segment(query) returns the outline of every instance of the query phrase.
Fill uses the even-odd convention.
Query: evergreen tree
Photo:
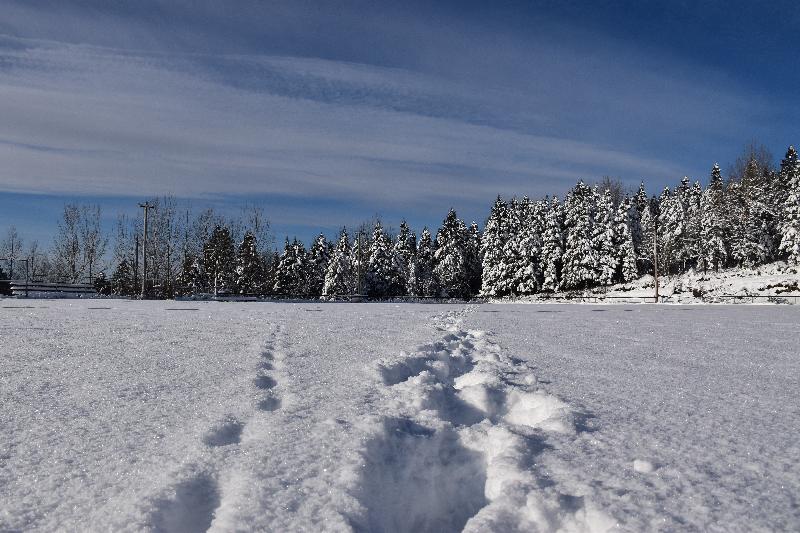
[[[482,267],[481,244],[481,235],[477,223],[473,221],[469,229],[469,234],[467,244],[467,262],[469,277],[470,294],[475,295],[480,293],[482,281]]]
[[[233,286],[236,260],[234,243],[228,228],[224,226],[216,226],[209,239],[206,243],[203,250],[203,268],[206,273],[210,287],[216,291],[221,292]]]
[[[616,264],[615,281],[628,282],[635,280],[638,274],[637,267],[637,258],[634,246],[631,225],[632,211],[636,211],[629,197],[626,197],[617,209],[614,219],[614,229],[613,248],[616,254]]]
[[[394,246],[394,255],[399,263],[399,273],[400,295],[408,294],[412,295],[416,294],[414,287],[415,282],[411,281],[414,275],[414,265],[417,245],[416,240],[416,236],[410,229],[406,222],[402,221],[400,225],[400,231]]]
[[[765,177],[755,157],[751,155],[743,171],[740,179],[730,183],[726,197],[726,213],[729,218],[731,231],[730,238],[731,257],[739,266],[753,266],[765,262],[772,252],[769,224],[771,217],[765,202]]]
[[[649,205],[642,211],[640,224],[642,237],[639,254],[637,255],[640,274],[653,273],[653,262],[657,222],[657,216],[652,207],[657,201],[654,196],[649,202]]]
[[[399,261],[395,258],[394,249],[389,238],[385,233],[379,221],[374,227],[366,275],[366,284],[367,294],[373,298],[391,298],[401,295],[404,287],[401,278]]]
[[[244,236],[237,253],[236,273],[236,286],[240,294],[256,294],[259,290],[259,282],[263,271],[263,267],[261,257],[257,249],[257,244],[255,235],[248,230]]]
[[[343,228],[332,255],[327,268],[323,290],[323,297],[330,299],[339,296],[344,296],[350,294],[353,289],[353,279],[351,263],[349,237],[345,228]]]
[[[277,278],[277,269],[280,262],[280,254],[275,248],[265,253],[262,257],[262,264],[263,268],[261,276],[259,280],[259,293],[263,295],[272,295],[276,293],[274,289]]]
[[[724,187],[719,165],[715,164],[712,169],[710,185],[704,193],[702,201],[702,210],[701,229],[702,251],[701,263],[704,269],[713,268],[715,271],[724,266],[729,256],[727,243],[729,236],[728,220],[725,211]]]
[[[420,237],[416,257],[414,278],[416,283],[416,294],[419,296],[429,297],[437,295],[437,289],[434,277],[434,246],[431,234],[427,227],[424,227]]]
[[[481,293],[485,296],[504,296],[504,287],[500,287],[505,274],[505,262],[504,249],[508,236],[508,205],[498,196],[492,208],[486,223],[481,240],[482,270],[482,278]]]
[[[597,199],[594,222],[592,229],[592,248],[594,253],[595,263],[594,267],[596,271],[595,278],[600,285],[609,285],[613,282],[618,263],[616,250],[614,248],[614,228],[613,224],[614,214],[614,207],[610,191],[607,189],[599,195],[595,189],[593,196]]]
[[[784,254],[789,263],[796,265],[800,264],[800,162],[794,149],[790,147],[786,157],[781,164],[781,181],[786,184],[787,194],[783,206],[783,213],[781,227],[781,238],[779,251]]]
[[[305,246],[295,238],[291,243],[286,237],[284,250],[279,259],[275,272],[275,280],[273,289],[276,295],[295,297],[308,297],[307,267],[307,260]]]
[[[685,215],[679,189],[673,194],[666,186],[659,199],[660,215],[658,222],[658,242],[659,270],[665,272],[670,272],[678,268],[680,249],[684,241],[685,221]]]
[[[314,241],[311,248],[308,253],[307,288],[306,292],[309,297],[318,298],[322,296],[329,263],[331,256],[331,248],[325,236],[321,233]]]
[[[116,267],[111,279],[111,293],[120,296],[132,296],[135,292],[133,270],[127,259],[123,258]]]
[[[506,274],[503,278],[501,293],[509,293],[514,296],[534,294],[540,290],[542,278],[541,253],[541,235],[537,230],[537,225],[535,221],[534,206],[526,196],[521,202],[512,202],[512,210],[510,210],[512,232],[504,247],[504,263]]]
[[[557,197],[553,197],[548,211],[546,217],[546,227],[543,239],[542,259],[544,267],[542,290],[554,292],[559,290],[561,283],[561,268],[564,244],[563,241],[563,211]]]
[[[789,146],[786,155],[780,164],[780,168],[776,178],[774,187],[775,195],[773,199],[774,205],[778,205],[784,211],[788,197],[792,192],[794,180],[797,179],[800,172],[800,159],[797,152],[793,146]],[[785,219],[784,212],[779,212],[779,218]]]
[[[697,267],[700,263],[698,258],[702,255],[701,230],[702,226],[702,202],[703,192],[699,181],[696,181],[689,190],[688,194],[685,219],[684,239],[680,257],[683,263],[684,270],[688,267]]]
[[[177,284],[178,288],[177,293],[183,296],[204,292],[206,289],[206,284],[203,277],[202,266],[199,259],[193,255],[186,253],[181,266],[181,270],[177,280]]]
[[[648,269],[649,262],[641,259],[647,255],[643,241],[643,225],[642,218],[645,210],[647,210],[649,205],[649,199],[646,192],[643,181],[642,181],[636,195],[632,198],[631,225],[631,231],[637,259],[637,269],[641,275]]]
[[[596,261],[592,244],[592,201],[593,197],[591,189],[581,181],[573,189],[567,196],[565,203],[565,251],[563,259],[563,278],[562,283],[564,288],[580,289],[590,287],[596,283]]]
[[[691,233],[691,220],[690,222],[693,198],[693,190],[688,177],[684,176],[674,195],[678,210],[676,214],[678,219],[675,224],[677,230],[674,236],[674,260],[676,265],[679,270],[684,271],[692,261],[695,242],[697,237]]]
[[[434,277],[441,295],[450,298],[468,298],[470,294],[467,252],[468,231],[463,221],[458,218],[455,210],[451,209],[436,235],[434,258]]]
[[[106,296],[112,294],[112,287],[104,272],[100,272],[93,280],[93,287],[96,293],[102,295]]]
[[[650,199],[645,189],[644,182],[642,181],[635,196],[634,195],[633,205],[640,217],[649,207],[650,203]]]
[[[351,269],[353,273],[353,285],[355,294],[364,295],[367,291],[366,281],[369,262],[370,248],[370,244],[363,229],[359,229],[355,235],[351,255]]]

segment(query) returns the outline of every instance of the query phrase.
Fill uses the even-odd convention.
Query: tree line
[[[321,233],[307,248],[301,240],[286,238],[280,250],[274,248],[269,226],[261,208],[246,207],[240,216],[228,219],[208,208],[196,214],[180,209],[173,198],[155,199],[145,248],[141,218],[118,217],[109,278],[100,266],[109,239],[100,232],[100,207],[66,205],[50,253],[39,253],[35,242],[25,252],[14,227],[0,245],[0,256],[9,257],[27,258],[30,276],[77,282],[89,276],[101,292],[123,296],[146,295],[166,298],[202,293],[228,293],[260,296],[334,299],[360,293],[370,298],[423,297],[469,298],[474,296],[511,297],[547,292],[582,290],[632,280],[657,268],[663,273],[675,274],[692,269],[707,271],[732,266],[752,267],[779,259],[800,264],[800,165],[797,152],[790,146],[777,169],[765,149],[751,145],[723,178],[719,164],[712,167],[707,187],[685,177],[673,188],[666,187],[659,195],[648,197],[643,182],[636,192],[627,193],[617,181],[606,179],[593,187],[580,181],[563,197],[495,199],[483,228],[463,222],[452,208],[434,234],[426,227],[417,235],[404,221],[397,232],[388,231],[379,221],[350,230],[343,228],[333,242]],[[147,272],[139,259],[147,254]]]

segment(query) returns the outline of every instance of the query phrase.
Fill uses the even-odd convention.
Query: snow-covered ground
[[[0,530],[19,530],[298,531],[570,531],[641,530],[722,531],[797,530],[800,526],[800,413],[797,396],[800,385],[800,306],[499,305],[360,304],[0,300]]]

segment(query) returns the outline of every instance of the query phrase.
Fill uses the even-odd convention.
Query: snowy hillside
[[[800,385],[798,357],[800,306],[665,306],[463,305],[82,301],[4,300],[0,303],[2,358],[0,376],[0,530],[238,531],[641,531],[645,530],[718,531],[793,530],[800,526],[800,452],[795,433],[800,424],[795,398]]]

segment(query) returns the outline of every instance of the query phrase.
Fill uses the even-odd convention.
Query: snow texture
[[[2,299],[0,329],[3,363],[0,373],[0,531],[72,530],[169,531],[631,531],[654,530],[709,531],[795,530],[800,524],[800,453],[794,429],[800,425],[795,399],[800,373],[797,351],[799,309],[794,306],[654,306],[474,305],[470,306],[312,303],[134,302],[119,300],[28,300],[23,307]]]

